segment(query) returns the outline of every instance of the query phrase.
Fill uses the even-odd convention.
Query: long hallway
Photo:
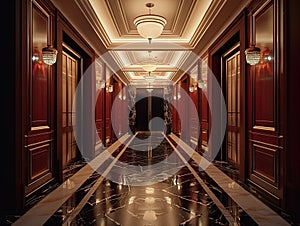
[[[138,132],[133,136],[125,135],[94,159],[88,163],[61,185],[35,205],[26,213],[15,221],[13,225],[94,225],[109,226],[120,225],[124,226],[141,225],[166,225],[170,226],[181,225],[189,226],[220,225],[289,225],[289,223],[232,179],[215,166],[200,155],[174,134],[166,136],[162,132],[144,133]]]
[[[298,28],[300,0],[49,0],[10,0],[1,6],[5,14],[2,38],[4,46],[2,53],[4,57],[0,87],[2,93],[1,124],[0,197],[0,225],[19,225],[24,226],[53,225],[189,226],[218,225],[285,225],[300,226],[300,151],[300,110],[297,106],[300,94],[299,57],[300,33]]]

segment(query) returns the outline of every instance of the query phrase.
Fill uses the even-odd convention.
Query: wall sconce
[[[189,87],[189,92],[195,92],[193,91],[197,90],[197,88],[196,83],[194,83],[190,86]]]
[[[57,56],[57,52],[58,52],[52,45],[48,45],[48,46],[43,48],[42,51],[42,58],[44,63],[48,65],[54,65],[52,64],[56,63]]]
[[[109,93],[113,92],[113,85],[108,85],[107,88],[107,92],[111,92]]]
[[[35,62],[39,61],[39,56],[35,54],[32,56],[32,61]]]
[[[269,62],[273,60],[273,51],[271,50],[267,47],[266,46],[262,52],[262,60],[265,62]]]
[[[255,45],[250,45],[250,47],[249,48],[245,50],[246,59],[247,63],[251,65],[255,65],[259,63],[260,59],[260,49],[254,46]]]
[[[177,100],[181,99],[181,94],[179,92],[178,94],[173,96],[174,101],[175,100]]]
[[[198,87],[203,90],[206,90],[207,86],[207,84],[205,80],[200,79],[199,81],[198,79]]]
[[[118,96],[119,99],[122,100],[126,100],[126,95],[122,95],[121,92]]]

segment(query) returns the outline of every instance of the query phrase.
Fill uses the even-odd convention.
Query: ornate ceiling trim
[[[103,26],[89,1],[90,0],[75,0],[76,3],[90,24],[91,24],[95,31],[98,36],[106,48],[108,48],[112,44],[111,40],[109,36],[105,30]]]

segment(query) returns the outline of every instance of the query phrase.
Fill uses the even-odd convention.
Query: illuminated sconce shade
[[[55,62],[56,64],[57,54],[58,51],[50,45],[47,45],[49,46],[43,48],[42,51],[42,58],[44,63],[48,65],[53,65]]]
[[[189,92],[194,92],[194,87],[192,86],[189,87]]]
[[[259,63],[260,59],[260,49],[256,47],[253,45],[252,45],[247,49],[245,51],[246,59],[247,63],[251,65],[255,65]]]
[[[173,96],[173,99],[176,100],[180,100],[181,98],[181,94],[179,92],[178,94]]]
[[[109,93],[113,92],[113,85],[109,85],[108,87],[107,85],[107,92],[111,92]]]
[[[147,3],[146,6],[147,7],[149,8],[149,14],[147,15],[143,15],[139,16],[134,19],[134,23],[137,28],[138,33],[143,37],[146,38],[150,40],[159,36],[160,36],[167,22],[165,18],[161,16],[157,15],[151,14],[151,8],[155,5],[152,3]]]
[[[271,50],[267,47],[265,47],[264,50],[263,49],[261,56],[262,54],[262,61],[265,62],[269,62],[273,60],[273,51]]]
[[[189,92],[195,92],[193,91],[197,90],[197,88],[196,83],[193,83],[193,85],[192,83],[190,87],[189,85]]]
[[[198,81],[198,87],[201,89],[205,90],[207,86],[207,85],[206,81],[205,81],[201,79],[199,80]]]

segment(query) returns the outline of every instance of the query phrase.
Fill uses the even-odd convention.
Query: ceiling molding
[[[105,3],[109,11],[111,17],[120,37],[129,33],[130,33],[130,30],[129,25],[127,21],[124,9],[121,0],[116,0],[112,1],[108,0],[105,0]],[[137,32],[136,33],[137,35]]]
[[[93,8],[90,3],[89,0],[75,0],[75,1],[79,8],[90,24],[91,24],[99,38],[102,42],[107,49],[112,43],[111,40],[109,36],[106,32],[99,19]]]
[[[224,0],[220,1],[212,1],[202,20],[197,28],[190,41],[189,44],[194,48],[206,31],[222,9],[225,4],[226,4],[227,0]]]
[[[170,38],[180,38],[186,28],[186,25],[190,19],[191,13],[194,9],[195,3],[196,5],[196,0],[179,0],[178,6],[174,15],[174,19],[166,21],[170,24],[170,29],[164,29],[162,35],[161,33],[161,38],[167,37]],[[114,25],[120,37],[126,38],[130,38],[139,37],[139,35],[136,28],[131,28],[129,23],[133,23],[126,14],[126,10],[124,9],[124,5],[123,0],[114,0],[116,1],[105,0],[105,4],[108,9]]]

